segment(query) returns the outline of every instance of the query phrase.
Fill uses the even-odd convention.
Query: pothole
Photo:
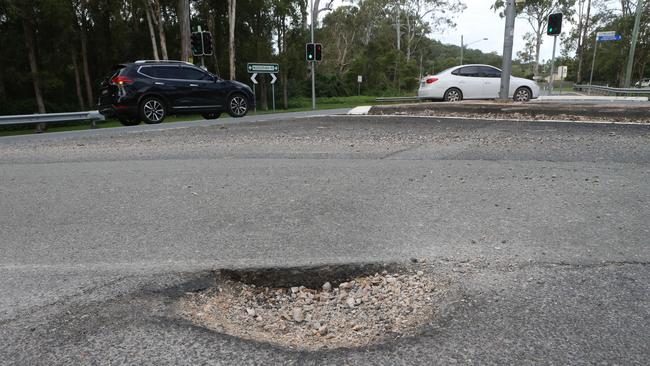
[[[230,270],[217,272],[215,286],[198,292],[188,293],[179,300],[177,308],[179,314],[193,323],[212,330],[242,338],[296,349],[315,350],[326,348],[361,347],[415,334],[422,326],[431,322],[444,302],[451,285],[449,279],[439,278],[432,273],[424,263],[407,265],[379,265],[329,266],[314,268]]]

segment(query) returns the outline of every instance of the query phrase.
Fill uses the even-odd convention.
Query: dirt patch
[[[269,271],[276,276],[264,276],[265,271],[223,271],[216,276],[216,286],[196,293],[188,293],[179,301],[177,309],[180,315],[198,325],[220,332],[243,338],[296,349],[315,350],[326,348],[359,347],[383,342],[400,337],[417,333],[419,327],[432,321],[450,289],[450,281],[437,278],[427,270],[424,264],[398,268],[391,267],[372,273],[354,273],[343,281],[345,271],[332,269]],[[274,279],[283,285],[274,286],[267,282]],[[332,275],[331,281],[324,280],[328,274]],[[365,272],[376,268],[366,267]]]

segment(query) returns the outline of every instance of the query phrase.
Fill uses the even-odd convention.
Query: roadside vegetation
[[[190,58],[188,33],[199,28],[212,32],[214,54],[203,59],[208,70],[222,77],[251,84],[246,67],[247,62],[279,62],[280,70],[275,86],[276,108],[287,110],[301,108],[303,98],[310,96],[310,75],[305,56],[305,44],[310,38],[309,0],[0,0],[0,115],[95,110],[99,84],[114,64],[142,59],[181,59],[199,63],[199,58]],[[359,94],[358,76],[363,77],[359,92],[364,95],[399,96],[415,93],[421,75],[432,74],[460,63],[460,45],[443,44],[435,39],[437,34],[453,31],[457,18],[466,8],[462,0],[352,0],[336,3],[329,0],[313,0],[315,7],[315,41],[323,44],[323,60],[316,65],[317,96],[331,98],[350,97]],[[557,65],[568,65],[567,83],[588,80],[596,31],[612,30],[623,36],[621,41],[599,43],[594,76],[594,83],[618,86],[621,82],[633,27],[636,3],[630,0],[528,0],[518,5],[518,16],[527,20],[531,26],[516,30],[526,41],[525,49],[517,53],[512,74],[528,78],[548,76],[550,64],[539,60],[539,45],[553,40],[544,34],[548,11],[561,10],[565,15],[565,31],[560,38]],[[633,80],[650,75],[650,68],[646,67],[650,56],[650,1],[645,1],[634,65]],[[501,55],[465,48],[463,63],[483,63],[500,67]],[[259,75],[256,89],[259,110],[271,108],[271,88],[269,75]],[[494,13],[503,11],[503,1],[496,0],[493,7]],[[396,24],[402,30],[397,37]]]
[[[347,97],[317,98],[317,109],[322,110],[345,108],[350,108],[361,105],[374,105],[379,104],[374,96],[353,96]],[[91,125],[87,120],[82,122],[65,122],[48,124],[44,132],[58,132],[89,129]],[[35,124],[29,125],[0,126],[0,136],[10,136],[36,133]],[[290,99],[289,109],[276,109],[276,113],[307,111],[311,110],[311,98],[302,97]],[[189,122],[204,119],[199,115],[190,115],[176,116],[172,115],[165,119],[163,123],[182,122]],[[117,119],[106,119],[108,120],[96,122],[96,128],[103,128],[124,127]],[[274,113],[272,109],[266,110],[251,111],[249,115],[258,115]],[[223,113],[218,119],[223,119],[230,118],[227,113]],[[380,104],[386,104],[385,101]]]

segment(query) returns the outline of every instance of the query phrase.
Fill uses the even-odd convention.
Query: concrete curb
[[[614,121],[622,119],[629,119],[650,121],[650,105],[596,104],[537,103],[522,103],[508,102],[467,102],[453,103],[437,102],[391,105],[384,105],[374,106],[368,111],[368,115],[396,115],[425,114],[435,118],[437,114],[444,115],[461,115],[465,114],[470,115],[482,114],[489,115],[527,117],[536,117],[543,116],[547,119],[565,119],[569,117],[595,117]]]

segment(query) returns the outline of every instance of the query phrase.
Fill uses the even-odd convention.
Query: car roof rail
[[[133,63],[139,64],[146,63],[173,63],[190,65],[194,66],[195,65],[189,62],[176,60],[137,60]]]

